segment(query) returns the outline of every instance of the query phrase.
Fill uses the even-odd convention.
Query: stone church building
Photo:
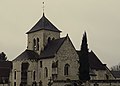
[[[63,31],[61,31],[52,24],[46,17],[43,12],[43,14],[41,18],[27,33],[27,49],[24,51],[17,57],[12,61],[13,65],[10,80],[10,86],[77,86],[81,83],[82,83],[79,79],[79,70],[80,64],[79,65],[80,58],[79,60],[80,54],[80,50],[76,50],[68,35],[65,36],[67,37],[62,37],[61,39],[60,34]],[[107,85],[101,85],[102,80],[103,81],[110,80],[115,80],[114,76],[107,67],[107,66],[100,61],[93,51],[89,51],[91,52],[88,52],[89,68],[90,81],[91,86],[109,86]],[[83,37],[83,39],[85,35],[87,37],[86,33],[84,33]],[[107,84],[109,83],[104,82]],[[98,84],[95,83],[98,82]],[[84,81],[83,84],[84,86]]]

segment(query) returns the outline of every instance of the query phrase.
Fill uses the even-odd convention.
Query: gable
[[[58,61],[58,71],[59,75],[58,73],[58,78],[62,78],[60,79],[65,80],[69,78],[72,80],[74,80],[78,79],[78,76],[75,75],[78,73],[78,66],[79,68],[78,59],[78,55],[71,41],[68,36],[67,36],[65,40],[57,52],[54,58],[54,59]],[[69,74],[67,77],[63,74],[65,74],[64,69],[64,68],[67,63],[69,66]]]
[[[105,65],[106,64],[103,64],[100,60],[95,54],[92,50],[91,52],[88,53],[89,61],[89,65],[91,69],[98,70],[106,70]],[[77,51],[77,52],[80,57],[81,52],[82,51]]]
[[[69,37],[67,35],[66,39],[61,46],[56,55],[60,57],[62,59],[76,59],[74,58],[79,59],[75,57],[78,57],[76,50],[71,41]]]
[[[105,65],[106,64],[103,64],[100,60],[95,54],[93,51],[89,52],[88,56],[89,54],[89,61],[90,67],[91,69],[100,70],[106,70]]]

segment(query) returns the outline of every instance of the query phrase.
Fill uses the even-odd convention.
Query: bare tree
[[[119,64],[111,67],[111,71],[120,71],[120,62]]]

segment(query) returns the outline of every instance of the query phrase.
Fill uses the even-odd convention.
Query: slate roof
[[[8,83],[9,79],[10,72],[12,69],[12,62],[10,61],[0,61],[0,83],[3,83],[3,79],[4,79],[5,82],[4,83],[7,83]]]
[[[63,43],[66,38],[65,36],[64,38],[63,38],[52,40],[47,44],[43,52],[41,52],[40,57],[40,59],[42,59],[50,57],[54,57],[54,56],[57,52]]]
[[[89,51],[89,61],[90,67],[91,69],[102,70],[106,70],[105,66],[99,59],[92,50],[90,53]]]
[[[44,59],[54,57],[57,52],[63,43],[66,38],[67,37],[63,37],[63,38],[52,40],[51,39],[47,45],[46,45],[44,49],[39,56],[36,52],[35,52],[31,50],[26,50],[22,53],[16,58],[12,61],[19,60],[23,60],[27,59],[25,60],[32,59],[36,59],[34,60],[40,59]]]
[[[34,59],[38,59],[39,55],[33,51],[31,50],[25,50],[25,51],[18,56],[18,57],[13,60],[13,61],[18,60],[23,60]]]
[[[120,71],[111,71],[111,72],[114,76],[116,78],[120,78]]]
[[[92,50],[91,53],[90,51],[88,55],[89,59],[89,64],[91,69],[100,70],[106,70],[105,66],[99,59]],[[78,55],[80,55],[80,51],[77,51]]]
[[[43,15],[41,19],[35,24],[36,25],[32,27],[32,29],[27,32],[27,34],[30,33],[35,32],[41,30],[46,30],[58,32],[62,32],[56,28],[44,15],[44,12]]]

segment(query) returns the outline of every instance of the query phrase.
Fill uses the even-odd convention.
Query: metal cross
[[[44,2],[42,2],[43,6],[42,9],[43,7],[43,12],[44,14],[45,5],[44,7]]]

